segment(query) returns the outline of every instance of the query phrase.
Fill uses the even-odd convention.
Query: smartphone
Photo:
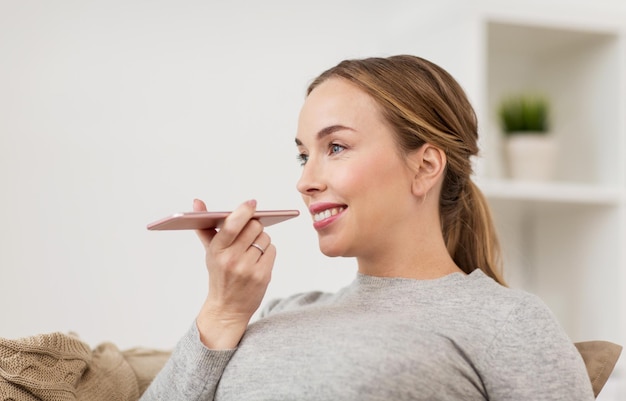
[[[147,225],[147,230],[182,230],[220,228],[223,224],[224,220],[231,212],[213,212],[202,211],[198,212],[189,212],[177,213],[153,222]],[[299,216],[300,212],[297,210],[266,210],[262,211],[256,211],[253,218],[258,219],[265,227]]]

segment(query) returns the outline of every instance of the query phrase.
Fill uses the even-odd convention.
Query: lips
[[[309,210],[312,216],[313,220],[314,227],[317,229],[322,229],[333,223],[333,221],[341,215],[347,208],[347,206],[343,204],[332,203],[326,202],[318,202],[310,205]]]

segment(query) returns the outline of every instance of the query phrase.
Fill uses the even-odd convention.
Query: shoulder
[[[484,310],[499,320],[504,321],[514,324],[518,322],[525,323],[517,318],[525,317],[532,320],[532,318],[554,320],[554,316],[542,299],[532,293],[519,289],[506,287],[498,283],[491,278],[487,276],[481,271],[475,271],[470,276],[471,280],[471,284],[467,286],[464,296],[471,299],[471,304],[476,308]]]
[[[486,290],[475,304],[485,311],[490,311],[492,315],[491,325],[492,331],[481,346],[484,351],[478,364],[490,396],[520,399],[534,399],[540,392],[542,399],[592,399],[588,378],[583,360],[557,318],[540,297],[526,291],[504,287],[484,275],[479,286]]]
[[[461,309],[463,315],[458,318],[469,327],[475,327],[475,334],[482,339],[481,346],[485,348],[488,354],[497,353],[504,349],[514,348],[523,349],[530,346],[541,348],[543,346],[549,347],[559,343],[571,348],[572,344],[557,318],[544,301],[536,295],[523,290],[502,286],[482,273],[471,273],[470,282],[458,293],[455,310]]]

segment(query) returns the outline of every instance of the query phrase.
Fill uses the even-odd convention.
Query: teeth
[[[321,221],[342,212],[345,209],[342,207],[337,207],[339,208],[334,208],[328,209],[318,213],[314,214],[313,218],[315,222]]]

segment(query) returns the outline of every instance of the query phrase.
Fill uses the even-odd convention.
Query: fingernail
[[[251,207],[255,208],[257,204],[257,201],[254,199],[253,199],[246,201],[246,204]]]

